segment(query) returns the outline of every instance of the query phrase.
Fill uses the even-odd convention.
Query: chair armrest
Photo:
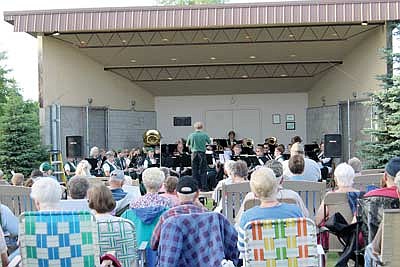
[[[325,267],[326,265],[326,257],[325,252],[322,246],[318,244],[317,247],[318,260],[319,262],[318,266],[321,267]]]
[[[19,265],[22,261],[22,259],[20,255],[15,256],[13,259],[11,260],[7,266],[8,267],[15,267],[19,266]]]
[[[142,241],[138,248],[139,251],[142,251],[146,249],[148,244],[148,242],[146,241]]]

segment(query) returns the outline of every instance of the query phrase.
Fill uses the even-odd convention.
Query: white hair
[[[62,189],[59,183],[54,178],[46,177],[41,177],[33,183],[30,196],[33,199],[38,202],[40,206],[40,210],[52,210],[57,208],[60,201],[62,193]]]
[[[178,192],[177,195],[180,201],[181,202],[185,202],[194,201],[196,196],[196,192],[188,194],[183,194]]]
[[[196,130],[200,130],[204,128],[202,127],[204,127],[202,122],[196,122],[194,123],[194,127]]]
[[[85,177],[91,176],[90,172],[91,166],[90,164],[87,160],[83,160],[79,162],[76,168],[76,170],[75,175],[80,176],[87,176]]]
[[[262,201],[275,200],[277,195],[278,187],[278,182],[276,178],[275,174],[272,169],[265,167],[261,167],[253,172],[251,176],[250,183],[250,187],[252,192]]]
[[[353,185],[355,174],[354,170],[349,164],[345,163],[340,163],[336,168],[334,172],[334,176],[339,187],[343,186],[344,187],[350,187]]]
[[[146,169],[143,173],[142,176],[143,183],[147,191],[152,192],[157,192],[161,187],[165,179],[165,175],[164,174],[160,169],[156,167]]]
[[[99,148],[95,146],[91,148],[90,151],[90,156],[93,156],[95,153],[95,151],[99,152]]]
[[[354,157],[348,160],[348,164],[353,168],[355,173],[360,173],[362,169],[362,162],[356,157]]]
[[[232,168],[235,163],[235,161],[231,160],[227,160],[224,164],[224,169],[229,177],[231,176],[232,172]]]

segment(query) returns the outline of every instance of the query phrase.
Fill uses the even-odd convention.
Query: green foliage
[[[37,168],[47,157],[45,149],[41,146],[40,136],[39,113],[39,107],[36,102],[28,101],[24,101],[14,80],[7,77],[10,71],[4,66],[0,64],[0,167],[7,175],[11,171],[20,172],[27,176],[31,173],[32,169]],[[6,59],[5,53],[0,53],[0,63]]]
[[[370,141],[360,142],[360,148],[359,155],[363,160],[367,168],[383,168],[390,158],[396,156],[400,156],[400,77],[395,77],[387,75],[378,77],[381,82],[382,89],[371,94],[371,100],[369,103],[373,109],[374,113],[373,122],[374,127],[364,129],[363,133],[372,137]],[[394,53],[390,50],[385,50],[384,53],[388,64],[399,63],[400,55]]]
[[[223,4],[227,2],[228,1],[222,0],[158,0],[157,2],[158,4],[167,6],[170,5],[194,5],[213,4]]]

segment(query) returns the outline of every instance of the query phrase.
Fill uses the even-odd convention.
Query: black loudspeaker
[[[342,156],[342,147],[341,134],[326,134],[324,137],[324,155],[325,157],[336,158],[341,158]]]
[[[67,136],[66,139],[66,151],[67,157],[76,158],[81,158],[83,157],[82,152],[82,136]]]

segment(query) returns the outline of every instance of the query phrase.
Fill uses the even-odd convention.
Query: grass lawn
[[[327,266],[325,267],[334,267],[339,257],[338,253],[327,253]]]

